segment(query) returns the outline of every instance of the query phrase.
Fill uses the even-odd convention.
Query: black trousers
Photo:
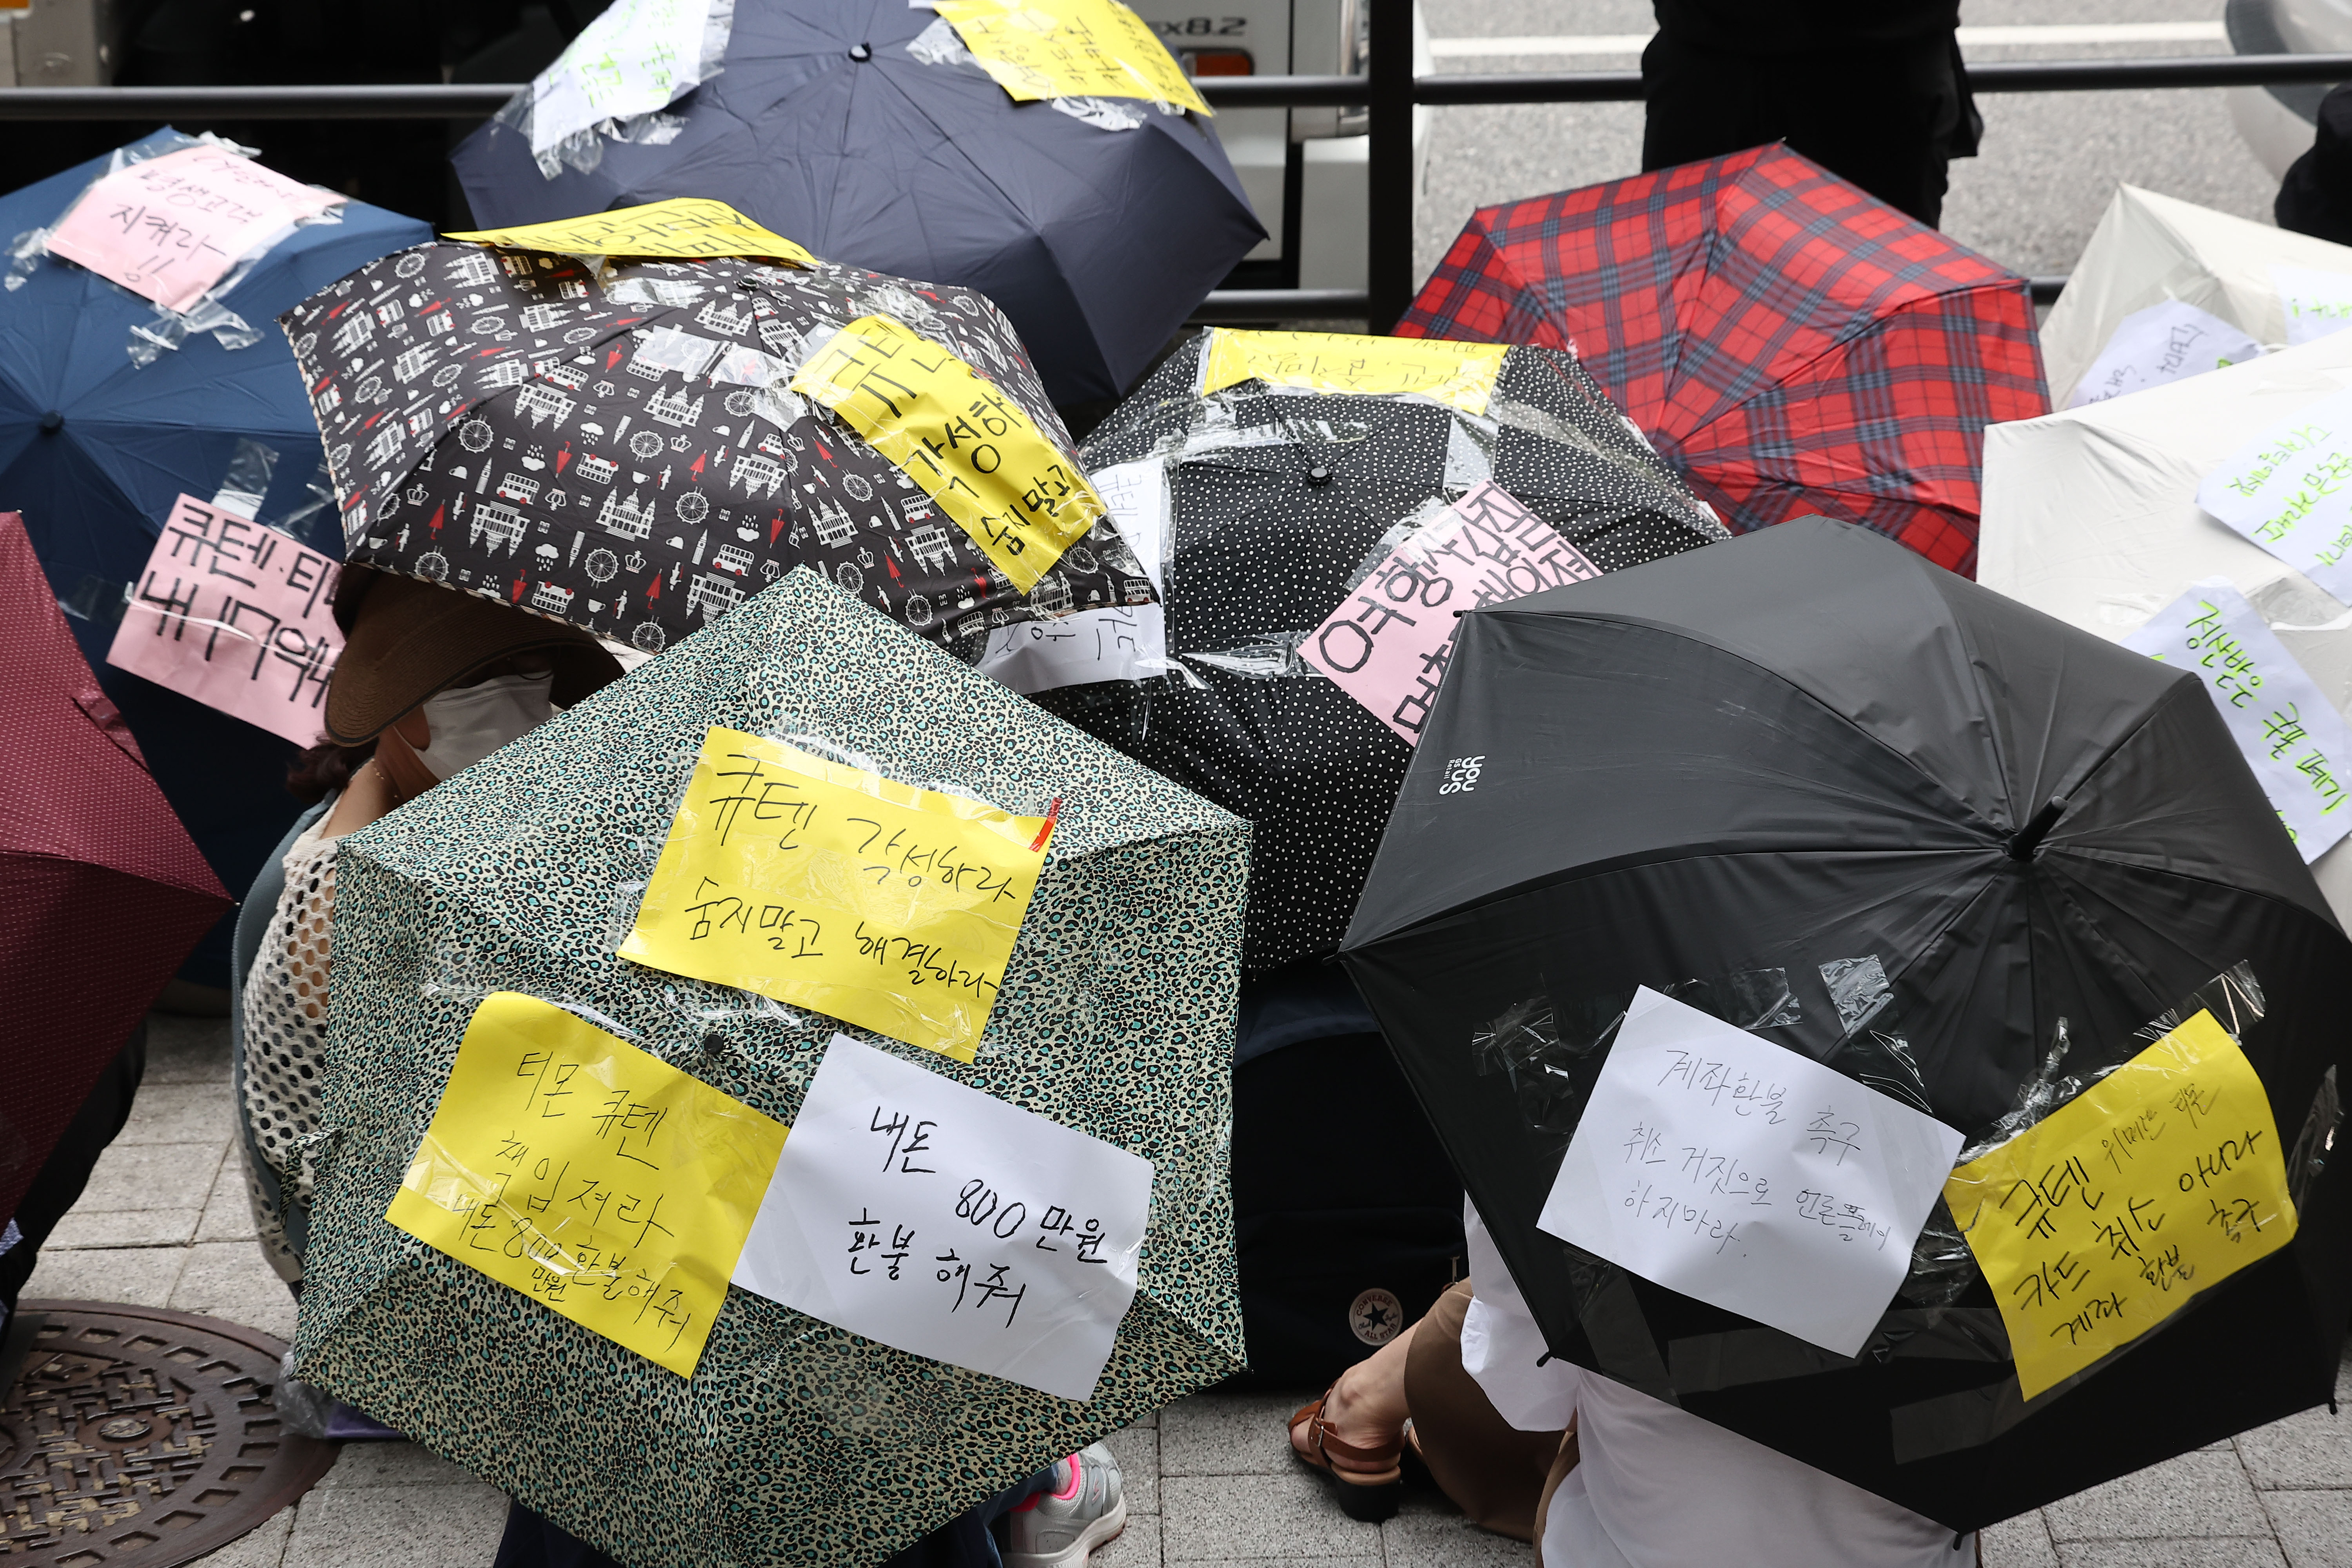
[[[0,1257],[0,1325],[14,1314],[18,1297],[35,1268],[41,1245],[81,1195],[97,1161],[125,1124],[146,1064],[147,1030],[143,1019],[106,1068],[42,1165],[13,1216],[23,1239]],[[0,1228],[11,1217],[0,1215]]]
[[[1939,222],[1949,158],[1975,155],[1981,130],[1952,33],[1942,30],[1912,39],[1796,56],[1756,56],[1695,46],[1661,29],[1642,57],[1647,110],[1643,159],[1645,171],[1712,158],[1778,141],[1931,227]]]

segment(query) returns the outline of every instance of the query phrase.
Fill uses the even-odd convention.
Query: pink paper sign
[[[216,146],[196,146],[129,165],[100,179],[53,229],[47,244],[51,254],[74,261],[171,310],[186,311],[242,257],[274,240],[299,219],[323,212],[341,198],[277,173],[257,162]]]
[[[1397,547],[1308,639],[1300,654],[1409,742],[1417,743],[1446,667],[1456,628],[1455,612],[1528,596],[1543,590],[1599,576],[1601,571],[1539,517],[1490,482],[1465,495],[1442,517]]]
[[[331,614],[331,596],[341,564],[268,528],[183,494],[178,500],[131,596],[107,662],[305,747],[316,743],[322,734],[321,700],[343,641]]]

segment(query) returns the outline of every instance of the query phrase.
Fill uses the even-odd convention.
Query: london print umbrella
[[[1221,336],[1203,332],[1178,351],[1096,430],[1085,452],[1089,470],[1151,457],[1164,463],[1172,508],[1166,588],[1169,653],[1183,668],[1144,682],[1100,682],[1036,694],[1040,704],[1256,824],[1246,960],[1253,973],[1335,950],[1411,753],[1397,732],[1297,656],[1299,643],[1341,604],[1391,529],[1433,499],[1451,500],[1491,478],[1605,570],[1694,547],[1723,533],[1567,353],[1516,349],[1502,355],[1492,398],[1479,414],[1416,394],[1351,394],[1248,379],[1204,394],[1201,362]],[[1311,338],[1338,360],[1381,349],[1381,339]]]
[[[242,891],[301,807],[281,787],[294,748],[283,740],[104,662],[116,629],[108,611],[140,575],[178,495],[214,497],[245,442],[277,455],[258,507],[262,521],[295,527],[313,548],[341,554],[331,507],[313,507],[320,449],[298,370],[268,321],[277,313],[368,260],[430,236],[419,222],[354,201],[341,205],[341,221],[298,227],[271,246],[220,298],[222,307],[261,332],[236,350],[205,330],[141,365],[130,356],[134,327],[154,328],[157,313],[148,301],[91,271],[46,256],[0,291],[0,508],[17,511],[58,598],[77,609],[70,624],[85,657],[139,740],[156,780],[222,881]],[[0,197],[0,234],[12,238],[53,225],[112,160],[100,157]],[[226,985],[227,923],[200,946],[190,977],[209,985]],[[190,139],[164,130],[121,151],[145,156],[192,144]]]
[[[298,1374],[468,1468],[625,1563],[876,1563],[974,1502],[1181,1394],[1240,1370],[1242,1346],[1224,1150],[1248,827],[1068,727],[802,570],[604,691],[347,841],[337,868],[335,1015],[321,1092],[324,1143],[297,1348]],[[849,1031],[926,1068],[1149,1159],[1155,1168],[1137,1291],[1091,1400],[1064,1399],[863,1339],[738,1288],[728,1291],[691,1378],[676,1375],[415,1239],[384,1218],[439,1100],[474,1005],[486,990],[518,991],[572,1006],[780,1122],[791,1123],[839,1020],[617,958],[614,903],[651,873],[708,725],[787,734],[802,747],[1029,813],[1059,802],[1044,867],[971,1062]]]
[[[1735,530],[1744,533],[1801,514],[1828,514],[1869,526],[1966,576],[1973,571],[1983,427],[2049,411],[2025,280],[1778,145],[1475,212],[1399,326],[1400,334],[1567,347]]]
[[[2189,1307],[2072,1380],[2022,1397],[2000,1297],[1958,1243],[1925,1244],[1861,1354],[1837,1355],[1571,1250],[1535,1228],[1612,1026],[1638,985],[1698,998],[1702,1009],[1916,1104],[1973,1138],[2019,1106],[2069,1092],[2041,1066],[2056,1041],[2077,1087],[2140,1050],[2134,1032],[2242,963],[2268,1001],[2242,1042],[2303,1175],[2334,1136],[2347,945],[2198,680],[2043,616],[1847,524],[1804,517],[1757,535],[1470,614],[1343,952],[1556,1352],[1960,1530],[1999,1520],[2331,1396],[2352,1278],[2341,1174],[2329,1166],[2296,1198],[2302,1226],[2286,1247],[2192,1296]]]
[[[0,653],[9,673],[9,695],[0,706],[0,984],[10,1001],[11,1026],[0,1041],[0,1214],[10,1214],[104,1068],[195,942],[231,904],[146,768],[142,753],[79,653],[19,518],[0,513]]]
[[[1093,100],[1082,120],[1045,100],[1018,102],[972,59],[941,17],[899,0],[748,0],[736,6],[720,70],[669,109],[664,139],[599,140],[593,167],[543,174],[531,149],[528,94],[461,145],[453,161],[473,212],[482,223],[524,223],[670,197],[719,194],[757,221],[843,263],[974,289],[998,303],[1030,346],[1046,391],[1055,403],[1117,398],[1132,384],[1204,297],[1265,235],[1205,115],[1165,114],[1137,99]],[[1136,28],[1142,48],[1160,47]]]
[[[1105,571],[1097,552],[1073,553],[1028,596],[898,466],[787,384],[834,331],[868,315],[884,315],[956,354],[1024,413],[1047,440],[1066,449],[1069,440],[1003,316],[971,289],[930,287],[813,260],[806,266],[739,258],[603,260],[445,241],[380,259],[287,313],[282,321],[308,380],[340,501],[350,559],[499,598],[655,653],[804,562],[914,629],[944,641],[973,641],[992,624],[1149,596],[1149,582]]]

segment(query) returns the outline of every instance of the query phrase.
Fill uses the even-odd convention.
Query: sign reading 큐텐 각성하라
[[[2352,737],[2339,713],[2270,629],[2262,616],[2227,579],[2209,579],[2196,585],[2125,640],[2122,645],[2200,677],[2266,796],[2307,864],[2352,832],[2352,809],[2347,809],[2345,782],[2334,778],[2336,768],[2352,769]]]
[[[934,0],[929,8],[947,20],[984,70],[1017,101],[1078,97],[1142,99],[1207,115],[1213,113],[1151,27],[1120,0]]]
[[[1486,414],[1508,345],[1332,334],[1269,332],[1211,329],[1202,359],[1198,391],[1204,396],[1254,379],[1273,386],[1328,393],[1416,394],[1475,415]]]
[[[1139,1257],[1149,1217],[1153,1166],[1142,1157],[848,1038],[835,1034],[811,1084],[734,1274],[735,1284],[883,1343],[1080,1401],[1089,1398],[1137,1287]]]
[[[673,973],[748,989],[967,1061],[976,1053],[1044,863],[1053,821],[1012,814],[823,759],[777,740],[712,726],[621,956]]]
[[[106,662],[302,746],[314,745],[321,734],[321,702],[343,641],[331,607],[340,564],[268,527],[184,495],[179,497],[129,598]]]
[[[299,223],[341,204],[345,198],[288,178],[224,146],[198,145],[127,165],[99,179],[56,225],[47,240],[49,253],[79,264],[170,310],[187,311],[242,258],[270,243]]]
[[[691,1377],[786,1138],[784,1125],[563,1009],[521,993],[495,992],[476,1007],[431,1124],[385,1216],[388,1222],[464,1264],[541,1301],[557,1312],[683,1376]]]
[[[1944,1195],[1995,1296],[2009,1334],[2022,1396],[2030,1399],[2154,1327],[2201,1291],[2286,1244],[2298,1225],[2267,1094],[2242,1051],[2209,1011],[2201,1011],[2040,1122],[1951,1174]]]
[[[1472,491],[1397,547],[1308,638],[1300,655],[1411,744],[1417,742],[1444,674],[1462,612],[1599,576],[1600,570],[1536,515],[1490,481]]]
[[[564,255],[702,258],[727,256],[772,256],[803,267],[814,266],[814,259],[803,246],[751,221],[725,203],[705,198],[677,198],[574,218],[490,230],[449,234],[445,238]]]
[[[867,315],[842,329],[794,373],[790,390],[825,406],[912,480],[961,526],[1020,592],[1028,593],[1071,545],[1108,514],[1076,463],[1046,438],[1024,411],[962,360],[889,318]]]

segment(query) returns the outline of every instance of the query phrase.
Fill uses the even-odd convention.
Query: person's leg
[[[1460,1333],[1472,1294],[1466,1281],[1443,1294],[1417,1328],[1404,1369],[1403,1396],[1410,1409],[1413,1444],[1442,1490],[1476,1524],[1526,1542],[1535,1540],[1538,1509],[1549,1474],[1562,1446],[1560,1432],[1525,1432],[1510,1427],[1463,1364]]]
[[[1937,35],[1827,58],[1774,75],[1773,101],[1789,147],[1929,226],[1936,225],[1948,184],[1948,160],[1958,150],[1974,151],[1974,133],[1948,35]]]
[[[1758,89],[1756,62],[1683,44],[1662,30],[1652,37],[1642,57],[1645,110],[1642,169],[1647,172],[1724,155],[1778,140],[1784,132],[1773,123]]]
[[[1354,1448],[1378,1449],[1397,1442],[1409,1412],[1405,1396],[1405,1370],[1412,1345],[1422,1325],[1417,1322],[1381,1347],[1371,1357],[1344,1371],[1321,1402],[1321,1423],[1333,1437]],[[1289,1432],[1293,1445],[1302,1456],[1311,1453],[1311,1421],[1295,1417]]]
[[[18,1297],[35,1268],[41,1245],[82,1193],[99,1158],[124,1126],[144,1072],[148,1028],[143,1018],[104,1070],[37,1173],[12,1217],[0,1216],[0,1229],[13,1218],[20,1239],[0,1257],[0,1327],[14,1314]]]

